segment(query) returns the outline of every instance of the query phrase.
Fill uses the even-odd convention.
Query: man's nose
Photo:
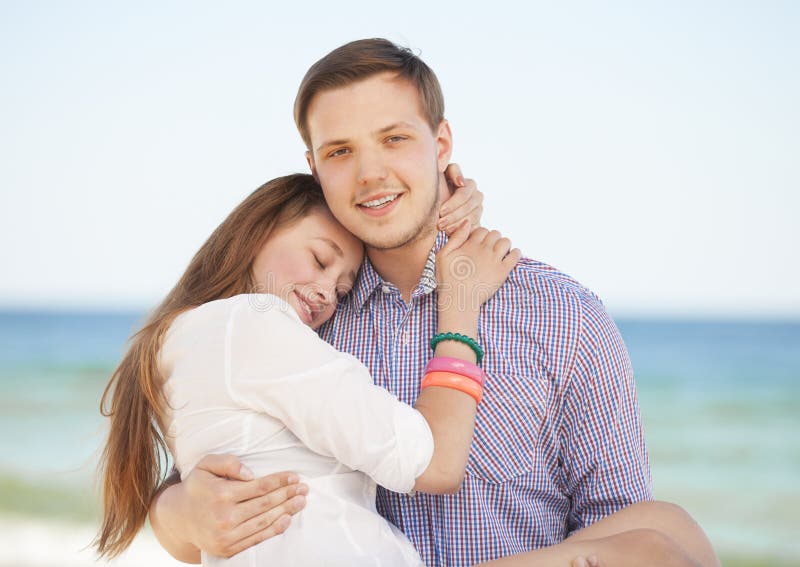
[[[387,169],[379,151],[370,149],[361,151],[358,156],[358,183],[362,185],[368,185],[377,181],[382,182],[387,178]]]

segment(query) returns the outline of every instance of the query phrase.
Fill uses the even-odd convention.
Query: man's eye
[[[340,148],[329,153],[327,157],[335,157],[346,154],[348,152],[347,148]]]
[[[407,139],[403,136],[392,136],[388,138],[387,137],[386,141],[392,143],[400,142],[401,141]]]

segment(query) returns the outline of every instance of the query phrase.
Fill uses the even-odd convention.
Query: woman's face
[[[253,272],[258,291],[276,295],[291,305],[306,325],[316,329],[330,318],[334,312],[339,298],[351,290],[363,258],[364,251],[362,243],[337,222],[326,208],[316,207],[303,218],[273,231],[255,258]]]

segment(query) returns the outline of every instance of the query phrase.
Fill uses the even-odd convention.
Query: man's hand
[[[290,517],[304,507],[308,486],[300,483],[297,475],[290,472],[281,472],[254,479],[252,474],[236,457],[229,455],[209,455],[202,459],[183,482],[169,487],[156,497],[151,507],[150,518],[152,527],[162,545],[177,559],[190,562],[199,562],[199,550],[221,557],[229,557],[269,538],[284,532],[290,524]]]
[[[445,175],[448,185],[450,197],[440,207],[438,229],[443,230],[450,236],[465,218],[469,219],[471,228],[479,227],[483,209],[483,193],[478,190],[475,181],[471,179],[464,179],[460,167],[456,164],[450,163],[445,171]]]

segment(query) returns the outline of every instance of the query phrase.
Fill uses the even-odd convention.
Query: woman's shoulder
[[[267,324],[273,328],[299,325],[304,326],[296,312],[288,303],[277,296],[270,294],[254,294],[239,294],[231,297],[211,301],[184,311],[175,318],[168,331],[168,337],[197,331],[206,332],[215,328],[222,329],[232,323],[239,325],[262,325]]]
[[[294,309],[285,301],[276,295],[263,293],[250,293],[237,295],[208,302],[184,312],[174,321],[196,319],[228,319],[233,314],[249,314],[257,317],[274,319],[279,320],[283,319],[302,324],[302,322]]]

